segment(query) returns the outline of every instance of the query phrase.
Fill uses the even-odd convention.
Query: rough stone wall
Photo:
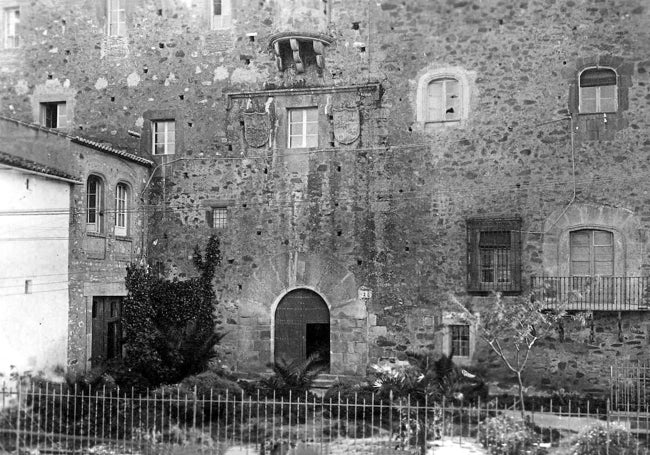
[[[264,314],[254,323],[244,321],[245,289],[258,284],[256,273],[269,258],[299,253],[331,258],[352,274],[356,285],[368,285],[374,293],[367,307],[367,359],[371,362],[423,347],[440,348],[440,311],[453,308],[448,294],[454,294],[479,311],[486,297],[466,293],[467,218],[520,216],[523,220],[522,251],[523,283],[546,272],[543,256],[546,226],[570,204],[592,204],[632,211],[642,231],[634,242],[645,275],[649,268],[646,234],[650,215],[646,178],[650,148],[649,9],[641,0],[510,1],[330,1],[328,34],[335,41],[325,49],[325,69],[320,73],[313,65],[300,75],[292,68],[278,72],[268,39],[288,26],[276,17],[276,1],[235,2],[231,31],[210,31],[203,3],[143,0],[130,2],[127,39],[115,45],[103,38],[101,9],[92,0],[67,1],[59,8],[26,10],[20,21],[25,38],[23,70],[1,75],[1,113],[31,120],[30,96],[51,77],[66,81],[76,92],[72,129],[146,154],[148,145],[126,134],[128,129],[142,131],[147,110],[170,110],[183,131],[183,146],[174,157],[156,157],[159,167],[152,203],[157,209],[150,218],[151,260],[163,262],[169,275],[184,276],[194,273],[190,259],[193,246],[217,231],[222,238],[225,259],[219,279],[220,323],[230,334],[224,341],[224,358],[241,368],[260,369],[271,357],[272,299],[259,302]],[[322,109],[320,132],[332,132],[325,94],[282,94],[270,92],[250,97],[254,110],[263,111],[272,97],[273,118],[269,144],[259,148],[246,146],[241,114],[249,108],[246,97],[227,96],[231,92],[336,87],[380,82],[377,93],[331,94],[333,100],[352,101],[361,113],[361,137],[350,146],[331,145],[329,133],[321,139],[319,152],[288,154],[280,137],[286,129],[285,109],[299,96]],[[425,133],[416,120],[417,84],[424,71],[459,67],[471,75],[467,119],[458,127],[436,128]],[[594,62],[616,66],[627,93],[627,105],[609,122],[579,115],[574,111],[577,71]],[[611,315],[597,314],[604,334],[586,356],[563,343],[548,344],[535,362],[576,362],[575,370],[586,376],[576,384],[589,389],[603,375],[596,366],[612,358],[638,358],[637,351],[617,341]],[[228,204],[229,228],[213,231],[206,224],[204,211],[214,203]],[[557,386],[565,376],[546,372],[530,379],[543,385]],[[647,321],[648,315],[623,313],[623,324]],[[294,285],[310,286],[326,296],[331,290],[300,279]],[[480,363],[490,356],[478,349],[475,360]],[[597,130],[605,140],[592,140]],[[349,363],[336,372],[350,371]],[[245,346],[245,362],[238,361]]]

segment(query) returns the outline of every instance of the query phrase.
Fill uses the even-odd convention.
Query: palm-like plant
[[[288,396],[290,392],[294,395],[299,395],[308,392],[312,387],[316,378],[325,370],[325,366],[321,360],[321,356],[317,352],[304,360],[296,360],[289,362],[283,361],[267,364],[273,371],[273,375],[260,381],[260,387],[270,392],[275,392],[276,396]]]

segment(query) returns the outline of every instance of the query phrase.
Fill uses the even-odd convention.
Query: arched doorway
[[[274,362],[286,362],[301,361],[317,353],[329,372],[330,360],[330,314],[326,303],[316,292],[306,289],[296,289],[286,294],[279,303],[275,312]]]

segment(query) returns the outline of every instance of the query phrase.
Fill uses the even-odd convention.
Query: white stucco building
[[[12,371],[46,372],[66,365],[69,297],[69,236],[71,186],[81,182],[61,171],[21,158],[0,152],[0,251],[0,366],[0,372],[6,375]]]

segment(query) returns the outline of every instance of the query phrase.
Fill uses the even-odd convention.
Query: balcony
[[[531,284],[536,297],[541,299],[546,308],[585,311],[641,311],[650,309],[650,277],[617,277],[603,276],[597,277],[577,276],[575,277],[532,277]]]

